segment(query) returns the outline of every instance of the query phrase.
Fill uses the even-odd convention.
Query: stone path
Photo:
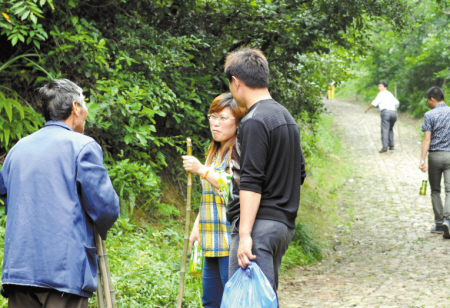
[[[340,129],[347,158],[354,163],[353,182],[346,182],[339,205],[346,213],[348,206],[352,208],[353,217],[352,232],[350,236],[338,233],[342,240],[340,244],[328,259],[314,266],[306,268],[296,268],[282,278],[279,291],[280,307],[450,307],[450,275],[448,270],[450,249],[450,240],[444,240],[441,234],[433,234],[428,231],[434,223],[428,186],[426,197],[418,195],[423,174],[418,168],[420,153],[420,121],[405,121],[401,119],[395,124],[395,150],[384,154],[377,153],[381,147],[380,134],[380,116],[378,110],[373,109],[364,115],[364,106],[348,101],[336,99],[326,103],[326,107],[335,117],[335,123]]]

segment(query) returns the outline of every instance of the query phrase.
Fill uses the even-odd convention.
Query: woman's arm
[[[219,189],[219,187],[218,180],[220,176],[218,172],[213,171],[213,169],[211,168],[206,167],[205,165],[201,164],[199,160],[193,156],[192,156],[184,155],[186,156],[182,156],[183,160],[183,166],[186,171],[193,173],[198,174],[201,178],[206,180],[217,189]]]

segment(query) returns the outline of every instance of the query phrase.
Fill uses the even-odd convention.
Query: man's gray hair
[[[38,89],[39,99],[42,103],[44,116],[46,121],[55,120],[66,120],[71,114],[73,101],[76,101],[83,111],[82,96],[82,89],[78,85],[67,79],[54,79],[44,86]]]

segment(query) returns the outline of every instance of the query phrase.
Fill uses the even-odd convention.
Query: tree
[[[99,0],[73,0],[59,1],[54,9],[51,1],[25,0],[0,0],[3,30],[0,42],[10,41],[11,48],[6,50],[0,61],[6,62],[18,56],[13,65],[0,72],[1,81],[14,93],[18,94],[17,99],[24,107],[27,101],[34,110],[41,111],[32,90],[52,78],[68,78],[82,86],[88,95],[90,112],[88,133],[102,145],[107,157],[106,162],[121,197],[132,210],[136,202],[142,206],[158,201],[160,184],[156,173],[166,168],[184,150],[179,146],[187,136],[192,137],[198,151],[204,147],[209,135],[205,114],[213,97],[229,89],[223,73],[223,65],[227,53],[243,46],[253,46],[262,49],[269,60],[271,72],[271,93],[293,113],[311,119],[321,110],[320,95],[330,81],[340,81],[348,77],[345,60],[368,50],[367,34],[372,28],[375,21],[384,19],[397,30],[405,26],[409,7],[404,1],[324,0],[296,1],[251,1],[231,0],[217,1],[195,0],[184,1],[128,0],[112,0],[106,3]]]

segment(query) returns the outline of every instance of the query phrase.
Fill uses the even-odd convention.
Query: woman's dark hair
[[[381,84],[386,88],[388,88],[388,83],[385,81],[379,81],[377,84],[377,85]]]
[[[426,98],[429,99],[433,98],[438,102],[440,102],[444,100],[444,94],[441,88],[435,86],[435,87],[430,88],[426,93]]]
[[[64,79],[54,79],[44,86],[38,89],[38,94],[40,102],[42,103],[44,116],[46,121],[55,120],[66,120],[70,115],[72,111],[72,104],[75,100],[83,110],[82,97],[82,89],[70,80]]]
[[[236,126],[241,120],[245,116],[246,110],[238,106],[231,93],[227,92],[220,95],[215,98],[211,104],[209,111],[209,114],[220,113],[224,108],[229,107],[235,119]],[[218,159],[222,162],[227,151],[229,149],[234,145],[237,136],[233,136],[230,140],[229,139],[221,149],[221,143],[213,140],[210,145],[207,152],[207,159],[205,165],[210,166],[213,159],[216,153],[218,154]]]
[[[269,84],[269,68],[267,60],[262,52],[258,49],[244,48],[228,54],[225,64],[225,73],[227,78],[231,82],[233,76],[237,77],[245,83],[249,88],[267,88]]]

